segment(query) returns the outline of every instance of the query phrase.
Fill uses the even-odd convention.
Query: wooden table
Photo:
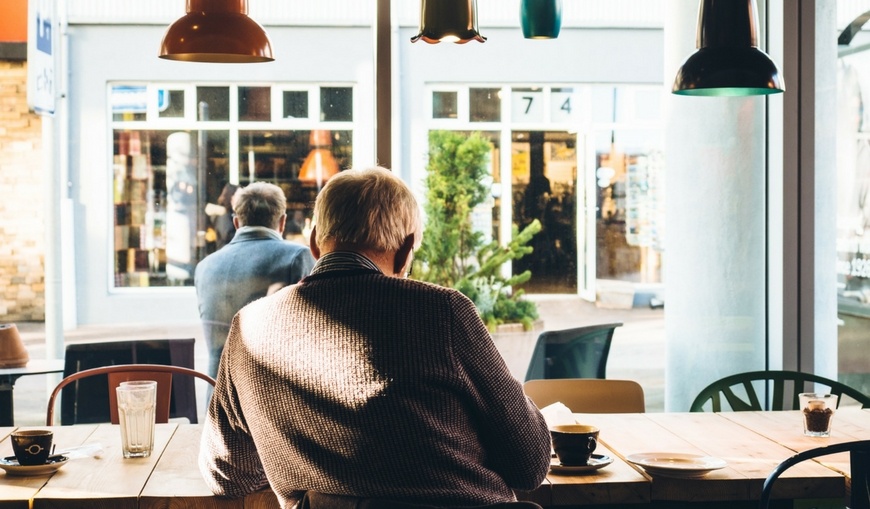
[[[842,409],[835,414],[830,438],[813,438],[802,435],[801,412],[659,413],[633,414],[574,414],[578,422],[596,425],[601,429],[599,452],[613,457],[615,463],[593,474],[568,476],[550,474],[542,487],[532,493],[519,495],[545,506],[592,504],[648,503],[654,505],[664,505],[675,502],[707,503],[728,502],[730,507],[756,507],[765,477],[783,460],[798,452],[833,443],[870,438],[870,410]],[[776,484],[773,499],[842,499],[848,495],[849,460],[847,454],[839,454],[796,465],[787,471]],[[729,465],[700,479],[681,479],[650,475],[624,460],[627,456],[644,452],[690,453],[714,456],[725,460]]]
[[[589,475],[550,475],[536,491],[518,495],[546,506],[640,504],[652,507],[676,503],[709,504],[724,503],[731,507],[756,507],[764,479],[779,462],[799,451],[830,443],[870,438],[870,410],[841,410],[835,413],[832,438],[803,437],[799,412],[596,414],[576,414],[578,420],[601,427],[599,453],[613,457],[614,463]],[[102,456],[73,459],[53,476],[25,477],[0,476],[0,507],[44,509],[53,508],[187,509],[200,508],[277,509],[277,500],[270,491],[258,492],[240,501],[214,498],[200,476],[197,464],[201,426],[171,423],[157,425],[155,452],[148,458],[123,460],[120,451],[120,430],[109,424],[53,427],[58,448],[97,443],[103,447]],[[794,466],[777,482],[774,499],[842,499],[846,492],[849,470],[847,455],[837,455]],[[650,476],[624,459],[630,454],[661,451],[710,455],[725,459],[729,465],[700,479],[682,479]],[[0,430],[0,456],[12,455],[8,435],[14,428],[3,426]]]
[[[17,477],[0,474],[0,507],[22,509],[75,508],[90,509],[111,508],[116,509],[157,508],[196,508],[277,509],[279,505],[272,491],[259,492],[241,500],[223,499],[213,496],[200,476],[197,464],[201,426],[171,423],[157,425],[155,433],[155,450],[149,458],[123,459],[120,449],[120,426],[110,424],[63,426],[52,427],[58,449],[89,444],[101,444],[102,452],[99,457],[73,458],[53,476]],[[14,428],[0,428],[0,456],[12,455],[8,435]]]

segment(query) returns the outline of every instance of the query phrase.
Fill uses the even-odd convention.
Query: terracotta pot
[[[498,326],[497,330],[491,334],[496,347],[504,359],[512,375],[520,381],[524,380],[538,337],[544,329],[544,324],[542,320],[536,320],[530,330],[523,330],[522,324],[505,324]]]
[[[15,324],[0,324],[0,368],[4,368],[25,367],[29,359],[29,355],[25,347]]]

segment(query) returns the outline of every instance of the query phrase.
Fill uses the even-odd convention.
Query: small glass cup
[[[837,406],[838,399],[837,395],[821,393],[800,393],[799,397],[803,418],[803,423],[804,435],[815,437],[830,437],[831,425],[833,415]]]

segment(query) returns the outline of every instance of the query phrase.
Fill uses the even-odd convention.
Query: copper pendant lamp
[[[463,44],[473,40],[480,42],[485,42],[486,38],[480,35],[477,24],[477,0],[421,0],[421,17],[419,34],[411,38],[412,43],[422,40],[433,45],[442,41]]]
[[[165,59],[182,61],[216,63],[253,63],[273,61],[271,43],[264,29],[247,15],[248,9],[248,0],[186,0],[186,15],[174,22],[167,30],[162,40],[159,57]]]
[[[520,16],[521,26],[524,38],[529,39],[553,39],[558,37],[561,27],[562,0],[521,0],[520,5]]]
[[[755,0],[701,0],[697,38],[697,51],[686,60],[678,71],[672,90],[673,94],[699,96],[738,96],[765,95],[785,92],[785,85],[781,72],[775,62],[764,52],[758,48],[758,14]]]
[[[298,177],[300,181],[307,183],[315,183],[318,190],[322,188],[323,184],[330,178],[340,172],[338,164],[333,155],[331,150],[332,142],[332,136],[330,130],[312,130],[309,139],[309,144],[312,149],[302,164]]]

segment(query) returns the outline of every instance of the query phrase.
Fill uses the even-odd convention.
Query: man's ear
[[[311,230],[309,238],[309,245],[312,255],[315,260],[319,259],[321,253],[316,241],[316,225]]]
[[[238,230],[241,226],[240,225],[239,219],[238,217],[234,215],[232,219],[234,227]]]
[[[287,216],[286,214],[287,213],[283,214],[279,220],[279,222],[277,230],[279,234],[283,234],[285,228]]]
[[[404,276],[406,266],[411,262],[411,254],[413,251],[415,240],[414,233],[406,237],[395,255],[394,262],[394,273],[401,276]]]

